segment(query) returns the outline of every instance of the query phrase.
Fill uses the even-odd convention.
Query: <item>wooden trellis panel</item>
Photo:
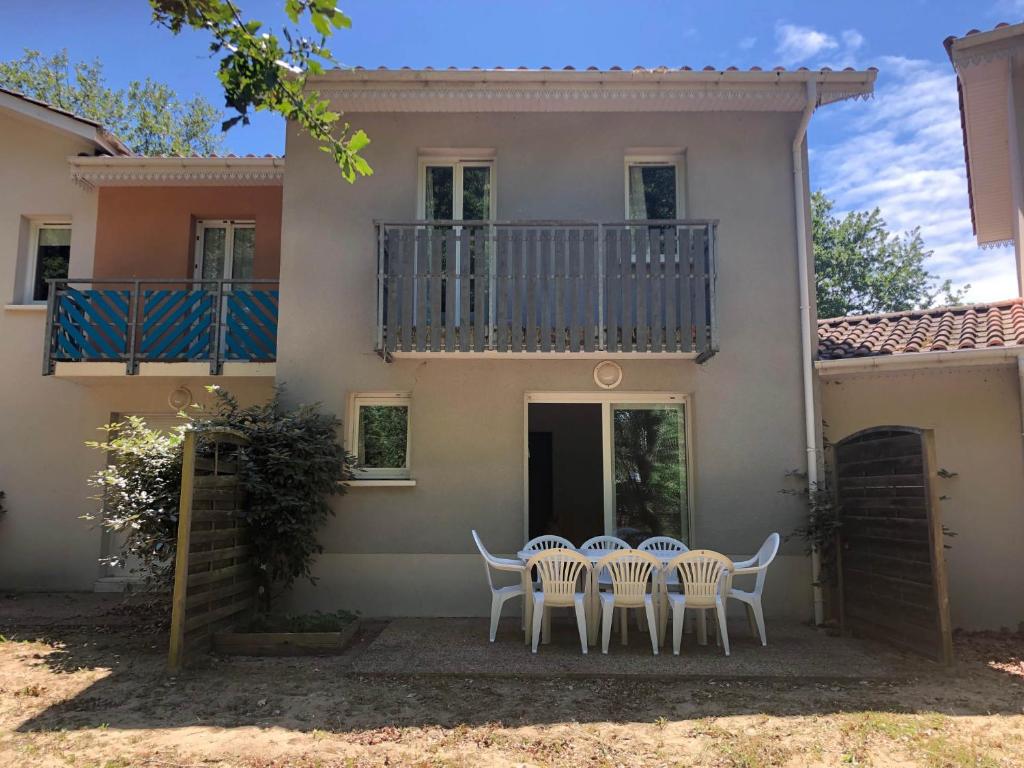
[[[254,605],[257,586],[252,569],[248,533],[241,516],[245,501],[238,477],[238,448],[245,443],[245,438],[232,432],[205,432],[200,438],[194,431],[186,434],[183,452],[183,464],[168,666],[175,673],[194,656],[208,652],[215,632],[227,630],[247,615]],[[197,455],[198,440],[211,447]]]
[[[838,443],[835,447],[838,503],[840,510],[840,568],[841,612],[844,629],[896,645],[947,664],[953,662],[942,526],[938,509],[932,432],[913,428],[885,426],[859,432]]]

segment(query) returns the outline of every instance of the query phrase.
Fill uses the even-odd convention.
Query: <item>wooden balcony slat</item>
[[[540,329],[540,352],[550,352],[552,348],[552,331],[554,296],[554,286],[552,280],[553,269],[552,242],[549,230],[539,229],[537,233],[537,238],[540,258],[539,265],[539,284],[541,312]]]
[[[706,350],[708,341],[707,306],[707,268],[706,243],[703,231],[699,230],[694,232],[694,299],[694,305],[695,344],[698,351]]]
[[[664,237],[665,266],[664,271],[664,305],[665,327],[664,348],[666,352],[675,352],[677,348],[678,318],[677,288],[678,280],[678,230],[675,226],[665,230]]]
[[[682,314],[680,326],[681,340],[680,349],[684,352],[691,352],[693,348],[693,336],[692,331],[693,317],[694,283],[692,278],[694,266],[695,250],[696,245],[693,230],[687,230],[684,243],[680,246],[680,309]]]

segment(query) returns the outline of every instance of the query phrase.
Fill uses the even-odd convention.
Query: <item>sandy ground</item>
[[[371,625],[349,655],[330,658],[272,659],[214,658],[173,679],[164,674],[165,642],[157,621],[141,611],[117,610],[83,620],[72,597],[61,603],[68,611],[32,610],[32,598],[0,599],[0,766],[93,766],[104,768],[195,766],[265,768],[329,766],[731,766],[749,768],[761,766],[1024,766],[1024,635],[959,636],[957,672],[920,672],[900,681],[865,680],[844,682],[711,680],[691,681],[448,676],[388,676],[360,674],[353,666],[381,628]]]

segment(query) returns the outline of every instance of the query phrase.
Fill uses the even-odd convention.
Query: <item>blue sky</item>
[[[455,0],[354,0],[341,6],[353,19],[353,29],[338,34],[330,47],[342,64],[370,66],[612,66],[810,66],[879,67],[876,99],[824,108],[815,116],[810,133],[812,183],[837,200],[840,211],[880,206],[891,227],[901,231],[920,224],[927,246],[935,251],[930,269],[961,284],[971,282],[970,299],[989,300],[1016,295],[1012,250],[979,251],[971,234],[954,77],[941,43],[946,36],[1024,18],[1024,0],[859,0],[804,0],[693,2],[583,0],[571,2]],[[204,36],[190,31],[177,38],[150,24],[146,0],[7,0],[0,5],[0,59],[11,59],[29,47],[48,53],[66,47],[73,58],[102,59],[112,86],[148,75],[172,84],[183,97],[199,93],[220,104],[215,61],[208,58]],[[235,128],[225,137],[226,152],[282,152],[283,134],[279,121],[261,116],[252,126]],[[247,15],[280,26],[282,0],[237,0]]]

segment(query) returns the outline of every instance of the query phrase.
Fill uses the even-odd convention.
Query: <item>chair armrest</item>
[[[733,576],[752,575],[756,574],[763,570],[763,566],[759,566],[755,567],[737,567],[732,572]]]
[[[744,569],[752,567],[756,565],[758,559],[756,555],[755,556],[743,561],[734,561],[733,565],[734,569]]]
[[[522,561],[502,558],[494,558],[487,564],[492,568],[496,570],[503,571],[521,572],[525,570],[525,565],[521,562]]]

